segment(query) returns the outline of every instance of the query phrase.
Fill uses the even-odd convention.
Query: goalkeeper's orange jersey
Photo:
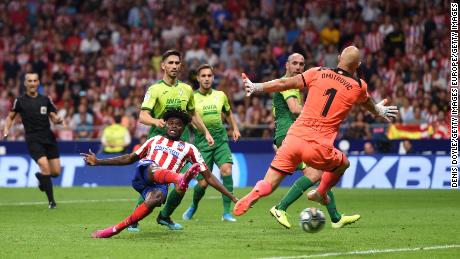
[[[308,95],[301,114],[288,131],[288,134],[297,136],[309,141],[315,141],[323,145],[332,146],[338,132],[340,124],[344,121],[352,107],[356,103],[362,103],[368,101],[367,85],[363,80],[356,78],[346,71],[339,68],[330,69],[332,68],[314,67],[297,76],[301,82],[308,90]]]

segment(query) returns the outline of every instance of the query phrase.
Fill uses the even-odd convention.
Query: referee
[[[36,162],[39,166],[41,172],[37,172],[35,175],[39,182],[39,187],[40,191],[45,192],[48,199],[50,209],[56,208],[56,203],[54,199],[51,177],[59,177],[61,170],[60,159],[56,140],[50,128],[49,118],[54,124],[59,124],[65,122],[56,113],[56,108],[49,97],[38,94],[39,77],[37,73],[26,73],[24,84],[26,88],[26,93],[15,100],[12,110],[8,115],[4,128],[3,135],[6,140],[9,130],[13,124],[15,118],[18,113],[20,113],[25,130],[25,136],[30,155]]]

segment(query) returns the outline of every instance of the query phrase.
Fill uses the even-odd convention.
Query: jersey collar
[[[161,82],[165,84],[165,85],[170,87],[177,86],[178,86],[179,82],[179,80],[176,80],[176,84],[175,85],[171,85],[166,82],[167,81],[161,80]]]
[[[352,78],[353,79],[358,83],[360,87],[362,87],[361,82],[361,80],[360,79],[355,77],[347,71],[337,67],[333,69],[333,71],[341,75]]]
[[[213,91],[212,87],[209,92],[205,94],[203,94],[200,90],[199,88],[197,91],[198,93],[204,96],[211,95]]]

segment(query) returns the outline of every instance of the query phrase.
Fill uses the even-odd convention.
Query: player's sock
[[[233,180],[232,175],[227,175],[229,176],[222,176],[222,179],[224,187],[231,193],[233,193]],[[229,213],[230,213],[230,211],[231,199],[226,196],[222,194],[223,202],[224,214]]]
[[[318,192],[321,196],[326,197],[328,191],[334,186],[335,186],[340,179],[341,177],[342,176],[331,172],[327,172],[325,171],[322,176],[321,181],[317,189]]]
[[[163,169],[157,169],[153,174],[153,180],[158,183],[163,184],[171,183],[178,184],[180,177],[180,175],[169,170]]]
[[[53,187],[50,175],[42,175],[41,177],[44,191],[45,191],[49,203],[55,203],[53,191]]]
[[[303,193],[314,184],[310,179],[304,176],[301,176],[301,177],[297,179],[288,192],[282,199],[276,207],[276,209],[286,211],[289,206],[302,196]]]
[[[328,212],[332,222],[335,223],[336,223],[341,220],[341,215],[338,211],[336,207],[336,204],[334,196],[332,191],[328,191],[327,194],[330,198],[330,202],[326,205]]]
[[[131,215],[121,222],[114,226],[114,231],[118,233],[119,232],[131,225],[136,223],[144,218],[152,212],[152,211],[144,202],[137,207]]]
[[[193,200],[192,201],[192,207],[196,209],[197,208],[200,201],[203,197],[205,195],[206,189],[207,188],[204,188],[198,184],[196,184],[194,188]]]
[[[170,217],[174,211],[180,203],[184,196],[180,194],[174,189],[168,194],[168,197],[166,203],[164,207],[161,211],[160,214],[164,217]]]

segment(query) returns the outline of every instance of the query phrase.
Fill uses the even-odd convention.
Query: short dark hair
[[[122,119],[122,116],[118,114],[119,115],[115,115],[114,118],[114,122],[118,124],[120,124]]]
[[[197,68],[197,74],[199,74],[201,70],[206,69],[210,69],[212,73],[213,71],[213,67],[209,64],[206,63],[201,65]]]
[[[162,57],[162,61],[166,60],[169,56],[178,56],[180,60],[181,58],[181,53],[178,51],[174,49],[170,49],[163,53]]]
[[[177,118],[181,119],[185,126],[191,122],[191,118],[189,114],[185,111],[180,109],[172,108],[174,109],[168,109],[165,113],[163,117],[163,118],[166,122],[169,118]]]

